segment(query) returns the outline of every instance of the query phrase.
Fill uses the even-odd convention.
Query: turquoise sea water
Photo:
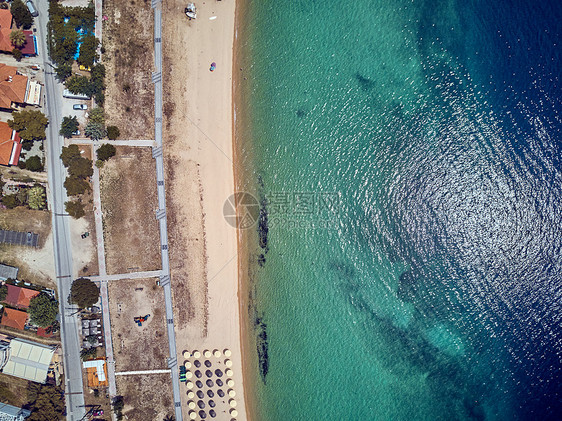
[[[255,194],[262,206],[261,222],[246,232],[250,249],[248,276],[250,299],[248,308],[257,420],[372,420],[560,419],[562,412],[562,330],[560,325],[562,216],[560,151],[561,139],[560,45],[562,33],[562,7],[558,1],[456,1],[356,0],[351,2],[281,0],[248,2],[243,13],[244,26],[239,28],[241,67],[237,136],[244,176],[240,187]]]

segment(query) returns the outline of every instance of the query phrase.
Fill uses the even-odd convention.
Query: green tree
[[[73,282],[71,288],[71,292],[69,298],[69,302],[75,304],[80,308],[87,308],[92,306],[98,301],[99,297],[99,289],[94,282],[89,279],[85,278],[79,278]]]
[[[86,126],[84,131],[86,136],[87,136],[93,140],[99,140],[105,137],[106,133],[104,125],[99,123],[93,122],[89,122]]]
[[[12,209],[20,205],[20,203],[18,203],[17,195],[15,194],[11,194],[7,195],[2,196],[2,203],[6,208],[11,209]]]
[[[6,299],[7,293],[7,287],[6,285],[2,285],[1,287],[0,285],[0,302],[2,302]]]
[[[114,413],[115,413],[117,420],[122,420],[123,416],[122,412],[124,408],[124,401],[123,396],[116,396],[113,400],[112,404]]]
[[[28,397],[29,401],[28,406],[31,411],[31,415],[25,421],[58,421],[64,418],[65,404],[64,395],[61,389],[55,386],[41,385],[30,382],[30,386],[28,388]]]
[[[107,133],[108,139],[113,140],[118,139],[118,138],[120,135],[120,131],[118,127],[116,126],[108,126],[107,129]]]
[[[85,36],[81,45],[80,48],[79,56],[77,60],[78,63],[87,67],[92,67],[99,57],[97,50],[99,43],[98,39],[92,34],[90,34]]]
[[[22,27],[25,29],[29,29],[33,22],[33,18],[27,7],[22,0],[13,0],[11,7],[11,13],[18,28]]]
[[[46,205],[46,196],[45,189],[42,185],[37,185],[27,190],[27,199],[28,205],[30,209],[39,210],[45,209]]]
[[[79,124],[76,116],[64,116],[61,124],[61,128],[59,133],[66,138],[71,138],[76,131],[78,130]]]
[[[62,147],[62,152],[60,156],[64,166],[68,168],[70,164],[73,159],[81,157],[80,150],[78,146],[73,144],[74,145],[70,145],[67,147]]]
[[[94,123],[98,123],[102,125],[106,124],[105,123],[105,114],[103,108],[99,107],[94,107],[90,112],[88,118],[89,122]]]
[[[53,298],[45,293],[41,293],[30,301],[28,312],[30,315],[30,322],[41,327],[47,327],[53,324],[58,313],[58,302]]]
[[[12,119],[8,120],[8,124],[12,129],[17,131],[22,139],[23,140],[41,140],[46,138],[45,129],[47,127],[49,120],[43,113],[37,110],[23,110],[21,111],[16,111],[12,113]]]
[[[115,156],[116,152],[116,148],[112,145],[106,143],[97,149],[97,155],[98,159],[102,161],[106,161],[112,157]]]
[[[86,158],[79,157],[72,160],[68,168],[68,172],[70,176],[81,179],[85,179],[93,175],[93,169],[91,160]]]
[[[77,178],[72,176],[68,176],[64,182],[64,186],[67,192],[67,196],[77,196],[82,194],[86,192],[90,187],[88,182],[82,179]]]
[[[82,94],[90,96],[92,95],[92,89],[90,85],[90,81],[88,77],[84,76],[73,75],[65,81],[65,85],[69,91],[75,94]]]
[[[56,69],[55,68],[56,77],[59,82],[63,82],[69,77],[72,75],[72,66],[68,63],[63,63],[59,65],[58,65]]]
[[[25,161],[26,165],[26,169],[31,170],[29,171],[39,172],[43,171],[44,167],[41,158],[35,155],[30,157]]]
[[[96,348],[92,348],[86,349],[87,348],[83,349],[82,349],[80,354],[83,361],[88,360],[96,358],[97,354],[97,352]]]
[[[23,57],[23,55],[22,51],[17,48],[13,48],[12,53],[12,54],[16,60],[16,61],[20,62]]]
[[[10,40],[13,46],[16,47],[21,47],[25,44],[26,40],[26,37],[22,29],[16,29],[18,30],[13,30],[10,34]]]
[[[77,201],[67,201],[69,202],[65,202],[65,209],[68,214],[75,219],[79,219],[85,215],[84,206],[81,202]]]

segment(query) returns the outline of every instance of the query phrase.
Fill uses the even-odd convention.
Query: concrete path
[[[156,145],[153,149],[152,154],[156,161],[157,179],[157,190],[159,209],[156,214],[159,223],[161,248],[162,268],[161,285],[164,290],[168,340],[169,344],[169,353],[168,366],[171,370],[175,415],[176,421],[183,421],[181,404],[180,387],[173,314],[172,295],[170,280],[167,227],[165,193],[165,178],[163,158],[162,131],[163,108],[162,103],[162,7],[161,0],[152,0],[152,6],[154,10],[154,44],[155,70],[152,74],[152,81],[155,85],[155,137]]]
[[[118,274],[98,276],[93,276],[87,277],[91,280],[96,282],[100,282],[114,281],[128,279],[137,279],[159,277],[162,275],[162,271],[158,270],[154,270],[156,271],[151,271],[135,272]]]
[[[132,371],[116,372],[115,374],[116,376],[135,375],[142,375],[159,374],[163,374],[170,373],[170,369],[162,369],[158,370],[150,370]]]
[[[102,11],[103,7],[103,0],[95,0],[95,15],[96,19],[95,30],[95,35],[99,42],[97,51],[101,59],[102,32],[103,26]]]
[[[108,140],[104,139],[103,141],[93,141],[92,139],[84,138],[72,138],[69,142],[70,144],[83,145],[92,145],[97,143],[101,144],[106,143],[111,144],[115,146],[121,146],[144,147],[155,147],[157,143],[153,140],[147,140],[143,139],[135,140]]]
[[[115,362],[113,354],[113,349],[111,331],[111,323],[109,309],[108,286],[107,281],[101,281],[100,288],[101,302],[103,322],[106,353],[109,385],[109,394],[111,399],[117,395],[115,375]]]
[[[92,179],[93,189],[93,198],[94,206],[95,224],[97,244],[98,264],[98,270],[101,277],[106,275],[105,251],[104,244],[103,229],[100,186],[99,169],[96,165],[93,165],[93,175]],[[93,144],[94,163],[97,159],[96,149],[100,146],[98,142]]]

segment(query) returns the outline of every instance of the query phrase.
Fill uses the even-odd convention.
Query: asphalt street
[[[63,355],[67,417],[68,421],[81,420],[85,414],[80,348],[79,319],[74,310],[67,303],[67,299],[73,279],[72,266],[72,256],[68,218],[63,206],[67,199],[63,184],[67,172],[59,159],[64,140],[58,133],[62,117],[59,112],[62,108],[62,86],[55,80],[53,68],[47,55],[46,32],[48,17],[48,0],[36,0],[35,4],[40,15],[35,18],[39,55],[43,60],[43,67],[45,71],[45,80],[44,111],[49,120],[45,145],[49,188],[49,201],[52,214],[52,227],[54,243],[54,254],[57,286],[59,294],[59,305],[61,316],[61,338],[63,349]]]

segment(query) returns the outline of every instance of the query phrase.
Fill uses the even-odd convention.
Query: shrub
[[[112,157],[115,156],[116,152],[116,148],[112,145],[106,143],[97,149],[97,155],[98,159],[102,161],[106,161]]]
[[[84,131],[86,136],[87,136],[93,140],[98,140],[103,139],[106,135],[106,131],[104,125],[99,123],[93,122],[89,122],[86,126]]]
[[[17,196],[16,194],[10,194],[8,195],[4,195],[2,198],[2,203],[6,208],[11,209],[15,208],[19,205],[18,201]]]
[[[30,157],[25,161],[26,169],[31,170],[29,171],[39,172],[43,171],[44,167],[41,158],[38,156],[33,156],[31,157]]]
[[[23,55],[22,51],[17,48],[13,48],[12,53],[12,54],[16,60],[16,61],[20,62],[23,57]]]
[[[85,215],[84,207],[82,203],[77,201],[69,201],[65,203],[65,209],[68,214],[75,219],[79,219]]]
[[[118,138],[120,135],[120,131],[118,127],[116,126],[108,126],[107,129],[107,135],[108,139],[113,140],[118,139]]]
[[[25,44],[26,40],[26,37],[23,31],[23,30],[18,29],[16,30],[12,30],[12,31],[9,36],[11,42],[14,47],[21,47]]]
[[[89,114],[88,118],[89,122],[94,123],[98,123],[104,125],[105,123],[105,114],[103,108],[99,107],[94,107]]]

